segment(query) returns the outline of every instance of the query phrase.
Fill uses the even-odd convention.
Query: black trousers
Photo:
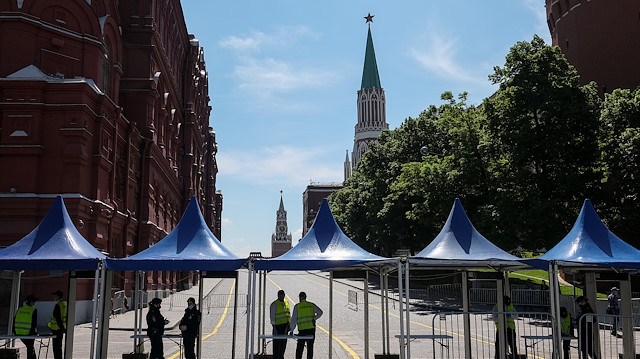
[[[151,345],[151,347],[150,355],[149,359],[164,359],[163,346],[162,336],[160,335],[153,335],[148,337]]]
[[[55,336],[52,340],[52,347],[54,358],[55,359],[63,359],[62,344],[63,344],[64,336],[64,330],[52,330],[52,334]]]
[[[27,351],[27,359],[37,359],[34,346],[35,339],[21,339],[21,340],[25,346]]]
[[[570,340],[563,340],[563,351],[564,359],[569,359],[570,357]]]
[[[281,339],[277,340],[273,340],[273,359],[284,359],[284,355],[286,350],[287,340],[285,339]],[[283,324],[279,324],[274,326],[275,332],[274,334],[287,334],[288,329],[289,327],[289,323],[285,323]]]
[[[305,340],[298,340],[296,351],[296,359],[302,359],[302,355],[304,350],[305,342],[307,346],[307,359],[313,359],[313,349],[315,337],[315,328],[311,329],[299,330],[298,334],[301,336],[309,336],[309,335],[313,336],[313,339]]]
[[[516,333],[515,329],[507,328],[505,332],[506,339],[507,343],[507,346],[505,346],[505,350],[507,358],[518,358],[518,355],[516,341],[517,343],[516,337]],[[496,351],[495,358],[499,358],[499,333],[500,332],[496,331],[496,338],[495,349]],[[508,347],[512,348],[511,349],[511,356],[508,351]]]
[[[187,334],[186,332],[182,332],[183,338],[184,351],[185,355],[185,359],[196,359],[195,350],[195,343],[197,335],[198,334]]]

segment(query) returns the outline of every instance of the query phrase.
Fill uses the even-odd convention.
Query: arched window
[[[111,64],[110,53],[110,47],[108,41],[104,42],[105,49],[105,53],[103,58],[102,87],[103,92],[109,97],[110,83]]]

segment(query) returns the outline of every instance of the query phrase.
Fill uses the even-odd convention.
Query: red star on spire
[[[369,12],[368,15],[364,17],[366,19],[366,23],[372,22],[373,21],[373,17],[376,15],[371,15]]]

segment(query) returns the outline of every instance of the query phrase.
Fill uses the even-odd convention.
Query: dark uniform
[[[594,352],[593,341],[593,316],[589,316],[581,319],[584,314],[594,313],[586,297],[581,296],[576,299],[576,303],[580,306],[580,311],[578,315],[578,320],[580,324],[579,334],[579,338],[582,354],[582,358],[598,358]]]
[[[146,317],[147,325],[147,333],[151,346],[151,350],[149,359],[164,359],[162,336],[164,332],[165,319],[160,312],[160,306],[161,300],[158,298],[154,298],[149,305],[149,310]]]
[[[52,340],[54,359],[63,359],[62,345],[67,323],[67,309],[68,307],[67,302],[62,300],[63,294],[60,290],[52,293],[52,295],[56,296],[57,302],[54,307],[50,321],[48,326],[51,330],[54,337]]]
[[[196,357],[194,349],[196,339],[198,336],[201,317],[201,312],[197,309],[195,305],[189,305],[189,307],[185,309],[185,313],[180,322],[180,329],[182,333],[183,341],[184,345],[185,359],[195,359]],[[194,299],[193,303],[195,303]]]

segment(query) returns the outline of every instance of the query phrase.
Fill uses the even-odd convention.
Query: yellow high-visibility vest
[[[61,316],[63,321],[64,329],[66,329],[67,321],[67,315],[68,309],[67,302],[62,300],[55,304],[60,306],[60,308]],[[48,322],[48,327],[53,330],[60,330],[57,321],[54,317],[52,312],[51,318],[49,324]]]
[[[315,316],[314,308],[314,304],[306,301],[302,301],[296,305],[297,309],[297,325],[299,330],[311,329],[315,328],[314,320]]]
[[[567,317],[563,319],[563,320],[561,323],[561,331],[562,335],[567,336],[571,334],[570,332],[571,320],[571,316],[568,312],[567,315]]]
[[[515,319],[513,319],[510,315],[506,315],[506,327],[509,329],[514,329],[516,328],[515,323]],[[514,308],[512,304],[510,304],[506,309],[507,312],[514,312]],[[498,322],[495,323],[497,329],[499,325],[499,324],[499,322]]]
[[[33,314],[37,308],[30,306],[22,306],[17,310],[15,320],[15,331],[16,335],[29,335],[31,330],[33,318]]]
[[[287,300],[284,300],[284,303],[278,300],[275,300],[274,302],[276,306],[275,321],[275,325],[279,325],[288,323],[290,319],[291,314],[290,313],[290,308],[288,303]]]

